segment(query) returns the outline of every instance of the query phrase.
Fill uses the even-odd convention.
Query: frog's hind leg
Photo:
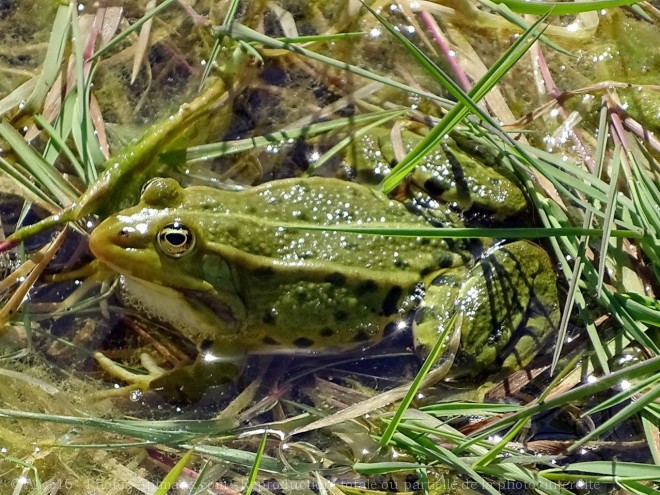
[[[451,377],[475,376],[483,372],[501,371],[505,373],[527,366],[537,353],[547,345],[559,322],[559,306],[556,285],[556,278],[550,258],[542,248],[528,241],[518,241],[489,250],[472,268],[454,268],[439,272],[429,279],[423,305],[416,316],[413,329],[416,353],[425,359],[440,335],[446,330],[455,315],[455,326],[452,330],[445,359],[440,366],[452,366]]]
[[[456,301],[461,333],[461,346],[452,372],[453,376],[475,376],[480,373],[500,371],[505,374],[524,367],[545,347],[556,330],[559,319],[559,306],[556,285],[556,277],[550,258],[542,248],[528,241],[518,241],[500,246],[486,253],[470,271],[462,283]]]

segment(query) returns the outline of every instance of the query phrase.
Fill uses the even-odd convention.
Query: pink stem
[[[462,88],[466,91],[470,90],[472,86],[469,80],[464,72],[458,64],[448,42],[444,36],[432,15],[427,12],[421,12],[420,14],[427,27],[431,32],[442,53],[443,53],[452,71],[453,72]]]

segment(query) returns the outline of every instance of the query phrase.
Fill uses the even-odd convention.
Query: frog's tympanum
[[[488,249],[475,257],[461,242],[437,238],[387,236],[333,231],[345,227],[407,229],[438,225],[436,214],[421,214],[420,200],[406,205],[366,186],[337,179],[312,177],[278,180],[236,192],[198,186],[183,188],[173,179],[161,178],[148,182],[137,205],[107,218],[92,233],[89,246],[97,258],[121,274],[125,301],[153,318],[173,327],[200,347],[196,364],[131,380],[143,388],[170,389],[193,396],[210,384],[228,381],[240,375],[246,354],[294,352],[333,353],[367,346],[394,331],[402,321],[412,321],[416,352],[425,358],[456,312],[455,334],[460,341],[452,370],[454,377],[524,367],[547,341],[558,321],[558,308],[555,275],[547,253],[527,240]],[[492,204],[500,201],[504,217],[525,209],[523,194],[506,178],[489,167],[481,184],[473,176],[483,174],[478,168],[461,176],[468,188],[461,195],[486,197],[493,217],[501,214]],[[441,181],[424,177],[419,192],[435,194]],[[447,185],[442,192],[456,199]],[[446,173],[440,178],[451,185]]]

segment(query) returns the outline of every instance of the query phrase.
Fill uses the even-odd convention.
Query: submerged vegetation
[[[660,479],[660,11],[656,1],[522,2],[516,1],[140,1],[98,3],[53,2],[49,0],[0,1],[0,217],[6,238],[0,244],[0,494],[320,493],[329,495],[398,492],[571,494],[570,493],[658,493]],[[528,202],[529,218],[484,221],[483,212],[450,196],[450,207],[435,218],[440,228],[376,231],[366,228],[343,229],[361,234],[449,239],[530,239],[542,245],[555,262],[563,317],[549,346],[526,367],[509,375],[480,376],[478,381],[437,381],[430,360],[421,368],[409,348],[409,336],[397,336],[367,352],[310,358],[305,356],[254,357],[236,389],[224,385],[193,404],[170,403],[149,391],[120,389],[108,394],[112,378],[102,372],[93,354],[99,350],[114,361],[137,364],[142,352],[159,356],[144,368],[189,363],[195,346],[121,303],[116,274],[98,266],[86,247],[97,222],[136,203],[145,183],[157,176],[175,177],[183,186],[209,185],[226,191],[288,177],[319,175],[370,182],[395,198],[407,185],[412,171],[455,142],[520,184]],[[460,217],[460,226],[437,218]],[[409,143],[401,137],[414,130],[416,138]]]

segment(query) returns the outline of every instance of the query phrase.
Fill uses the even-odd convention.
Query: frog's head
[[[213,285],[208,281],[208,263],[201,262],[204,256],[200,247],[203,243],[192,215],[184,205],[186,192],[175,180],[159,178],[146,183],[140,201],[136,206],[117,213],[104,220],[91,234],[89,244],[92,253],[101,261],[120,273],[138,279],[177,289],[204,291],[213,290]],[[216,255],[214,263],[216,267],[220,261]]]

